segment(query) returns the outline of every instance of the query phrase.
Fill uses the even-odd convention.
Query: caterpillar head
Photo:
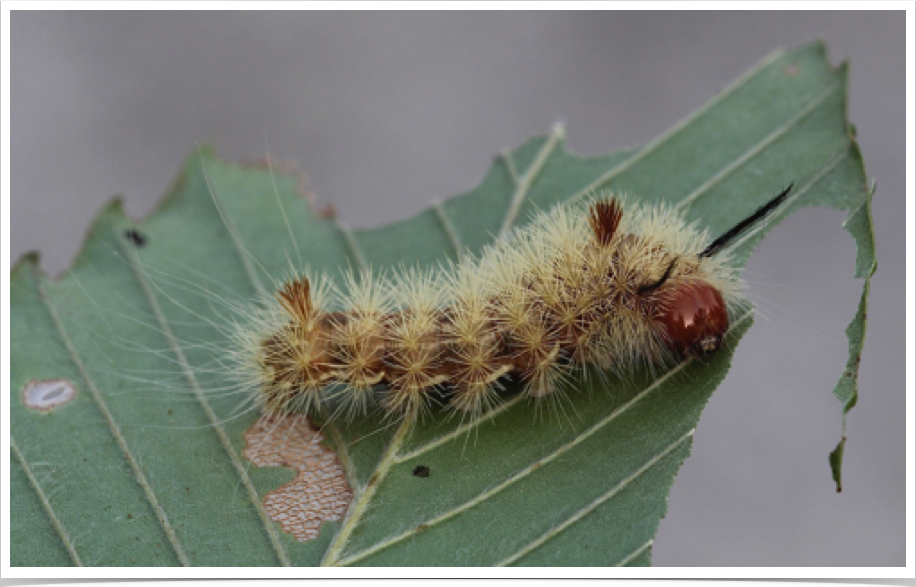
[[[654,264],[654,273],[647,273],[642,276],[643,281],[636,291],[644,316],[653,323],[662,343],[668,350],[681,357],[695,357],[710,354],[717,351],[729,326],[728,309],[723,293],[712,283],[701,259],[695,257],[679,256],[661,249],[656,256],[655,262],[650,261],[645,264],[648,271]]]
[[[701,356],[715,352],[720,346],[729,324],[727,308],[721,292],[709,283],[699,282],[691,284],[684,284],[670,288],[660,313],[656,319],[664,328],[667,334],[665,341],[669,349],[683,356]]]
[[[701,356],[717,350],[728,327],[728,312],[722,293],[707,280],[700,259],[681,256],[665,245],[666,238],[659,238],[651,231],[646,234],[622,234],[617,230],[621,225],[622,208],[614,199],[594,203],[589,219],[599,253],[608,259],[609,278],[612,283],[613,307],[634,310],[651,325],[649,329],[662,345],[678,356]],[[679,230],[669,224],[667,230]]]
[[[636,279],[642,280],[635,291],[644,314],[656,323],[661,331],[664,345],[671,351],[681,356],[703,356],[717,351],[729,326],[728,308],[721,290],[711,283],[704,271],[704,262],[734,244],[739,238],[758,225],[774,210],[784,202],[792,188],[792,184],[784,191],[711,243],[697,255],[677,256],[664,249],[663,245],[648,242],[638,236],[616,234],[623,211],[614,199],[597,202],[591,206],[589,221],[598,246],[615,249],[614,255],[624,255],[627,247],[642,249],[638,255],[641,261],[633,264],[650,270]],[[660,277],[649,276],[648,272],[661,273]]]

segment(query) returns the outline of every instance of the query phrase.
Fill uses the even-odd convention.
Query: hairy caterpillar
[[[490,245],[479,258],[469,257],[430,273],[402,269],[389,278],[369,272],[347,273],[343,290],[337,290],[325,276],[300,275],[287,280],[249,324],[237,330],[237,366],[242,377],[255,384],[260,409],[268,415],[317,410],[327,399],[338,398],[347,412],[365,411],[378,385],[386,388],[380,405],[390,414],[416,414],[425,408],[435,390],[446,390],[450,407],[477,416],[492,407],[503,381],[511,377],[521,382],[527,395],[536,398],[554,394],[573,371],[593,368],[622,374],[638,366],[663,367],[686,357],[716,352],[729,325],[729,314],[744,302],[737,273],[729,264],[724,248],[771,212],[786,198],[792,186],[714,241],[670,208],[633,204],[625,197],[604,196],[584,205],[562,205],[539,215],[513,238]]]

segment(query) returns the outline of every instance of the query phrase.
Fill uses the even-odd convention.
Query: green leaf
[[[566,401],[545,405],[508,393],[502,406],[473,425],[436,414],[411,429],[376,416],[325,426],[328,441],[335,446],[355,494],[344,521],[323,523],[319,537],[299,543],[270,518],[263,504],[265,495],[294,477],[290,468],[254,467],[243,458],[244,434],[258,415],[239,406],[248,397],[228,390],[219,352],[230,344],[225,328],[233,305],[252,298],[293,267],[307,264],[336,278],[347,265],[435,264],[469,249],[472,253],[540,209],[601,189],[628,191],[646,200],[671,202],[717,235],[793,181],[797,189],[765,229],[738,243],[735,257],[744,264],[765,232],[791,212],[810,205],[850,210],[846,226],[858,245],[857,276],[866,279],[860,309],[849,328],[849,366],[834,391],[847,412],[855,403],[857,366],[863,343],[868,283],[875,266],[870,204],[861,157],[846,118],[847,67],[831,68],[822,45],[815,43],[768,57],[678,125],[645,147],[586,159],[567,150],[561,127],[501,156],[476,189],[437,205],[403,222],[375,230],[354,231],[314,213],[297,192],[296,178],[270,169],[229,165],[204,148],[191,157],[159,209],[142,223],[129,221],[117,200],[99,214],[70,273],[56,281],[41,275],[34,255],[19,261],[11,276],[11,561],[13,565],[316,565],[648,565],[657,525],[666,512],[668,491],[689,449],[701,411],[728,369],[735,346],[752,321],[752,313],[736,316],[723,348],[708,361],[688,361],[657,377],[637,372],[624,380],[582,381]],[[66,380],[78,389],[75,398],[46,412],[28,408],[20,393],[31,382]],[[830,456],[839,483],[841,458]]]

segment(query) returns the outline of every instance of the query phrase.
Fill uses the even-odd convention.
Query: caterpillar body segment
[[[668,207],[631,205],[625,197],[607,197],[582,205],[563,205],[537,215],[527,227],[485,249],[479,258],[468,257],[432,271],[402,270],[390,276],[349,272],[338,290],[325,278],[305,275],[288,279],[275,294],[276,302],[259,313],[245,338],[246,348],[242,370],[259,383],[257,401],[266,414],[315,409],[325,399],[338,395],[349,414],[366,411],[379,385],[385,389],[381,405],[390,414],[417,413],[426,407],[436,389],[445,390],[451,408],[477,415],[491,408],[504,381],[519,380],[530,397],[543,397],[555,393],[572,373],[592,367],[624,375],[639,367],[660,368],[687,357],[715,352],[728,328],[729,316],[744,300],[737,275],[724,253],[704,255],[711,239]]]

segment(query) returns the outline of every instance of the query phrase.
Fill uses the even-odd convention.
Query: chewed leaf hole
[[[294,468],[298,473],[294,480],[267,494],[264,499],[264,507],[269,516],[299,541],[311,540],[318,536],[322,522],[342,519],[352,500],[353,494],[344,471],[334,450],[324,445],[322,433],[303,416],[286,416],[282,417],[263,417],[252,425],[244,435],[246,442],[244,457],[257,466],[282,466]]]
[[[76,396],[77,390],[73,383],[67,380],[58,379],[54,380],[32,380],[22,389],[23,404],[32,409],[44,412],[48,412],[58,406],[69,402]]]

